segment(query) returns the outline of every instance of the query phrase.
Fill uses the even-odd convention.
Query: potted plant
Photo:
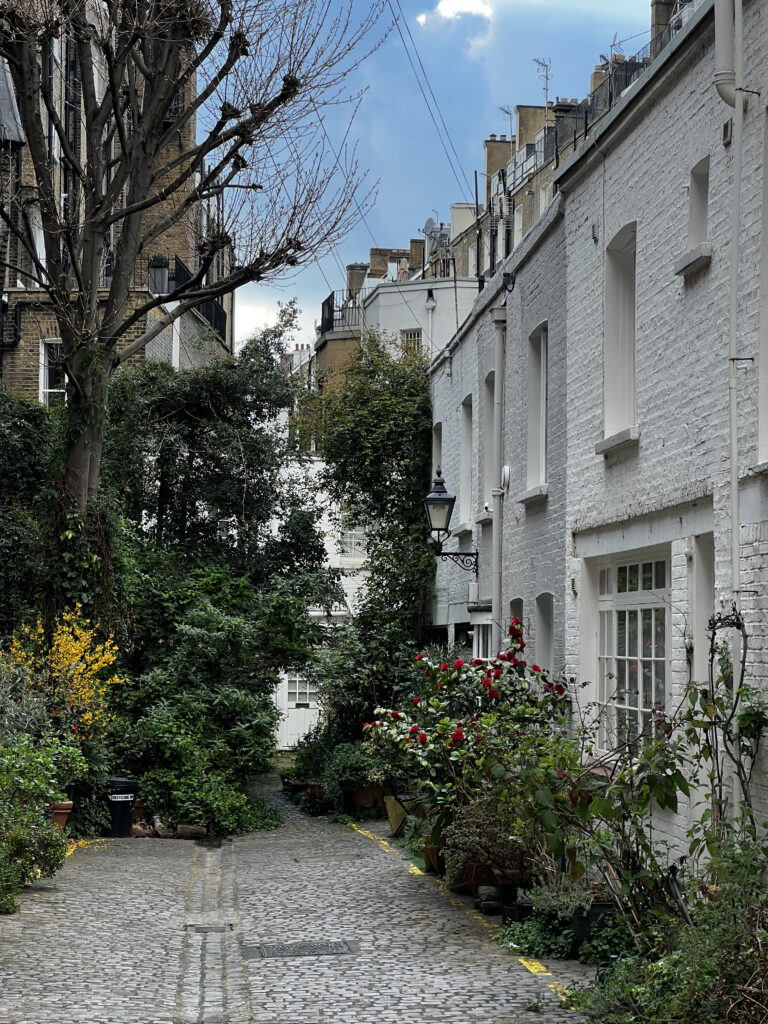
[[[148,267],[148,285],[150,291],[157,295],[168,293],[169,271],[169,260],[167,256],[156,254],[150,257]]]

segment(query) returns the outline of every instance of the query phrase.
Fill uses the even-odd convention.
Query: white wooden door
[[[277,705],[282,717],[276,731],[276,748],[283,750],[295,748],[298,742],[316,722],[319,716],[317,693],[313,683],[294,670],[289,670],[284,673],[276,693]]]

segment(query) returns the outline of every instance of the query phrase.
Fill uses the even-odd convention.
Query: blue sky
[[[458,177],[473,180],[474,169],[482,169],[482,141],[492,133],[509,133],[509,119],[500,108],[544,102],[543,82],[533,58],[551,60],[549,97],[585,97],[593,67],[616,39],[625,55],[635,54],[650,38],[650,0],[471,0],[399,0],[464,174],[453,160]],[[275,317],[278,301],[297,297],[302,314],[298,342],[314,341],[313,323],[320,318],[320,304],[331,288],[343,288],[342,267],[351,262],[367,262],[370,246],[405,247],[430,217],[448,222],[450,203],[472,199],[460,187],[446,157],[397,31],[392,32],[378,51],[358,70],[355,85],[367,88],[350,132],[349,142],[356,142],[360,167],[369,171],[369,182],[378,182],[376,205],[337,248],[336,253],[273,286],[250,285],[237,292],[235,328],[239,341]],[[329,134],[336,146],[345,127],[326,120]]]

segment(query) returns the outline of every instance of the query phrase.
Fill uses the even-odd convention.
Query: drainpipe
[[[740,602],[740,556],[739,533],[740,521],[738,459],[737,382],[738,265],[744,106],[743,96],[742,0],[716,0],[715,9],[716,39],[716,58],[715,85],[722,99],[734,109],[733,146],[733,173],[731,219],[731,239],[729,269],[729,354],[728,388],[729,398],[729,436],[732,600],[738,609]]]
[[[492,555],[491,578],[491,651],[494,656],[499,652],[501,645],[502,599],[502,533],[503,529],[502,512],[503,505],[502,466],[504,355],[506,324],[506,307],[502,305],[491,309],[491,316],[495,331],[494,388],[494,406],[492,456],[492,473],[497,485],[492,488]]]
[[[732,600],[736,610],[740,609],[740,504],[738,464],[737,371],[738,266],[744,108],[743,73],[743,13],[742,0],[715,0],[715,43],[716,65],[714,84],[725,103],[734,108],[733,131],[733,172],[729,282],[729,364],[728,375],[731,549]],[[738,687],[738,667],[741,654],[740,634],[735,630],[732,648],[734,700]],[[741,801],[738,794],[738,781],[734,774],[732,799],[734,817],[738,817]]]

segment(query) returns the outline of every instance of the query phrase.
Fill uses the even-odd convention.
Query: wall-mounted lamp
[[[449,525],[456,497],[448,493],[439,466],[431,490],[424,500],[425,509],[429,525],[430,536],[436,556],[445,561],[450,561],[469,571],[473,570],[477,580],[478,576],[478,552],[443,552],[441,544],[451,536]]]

